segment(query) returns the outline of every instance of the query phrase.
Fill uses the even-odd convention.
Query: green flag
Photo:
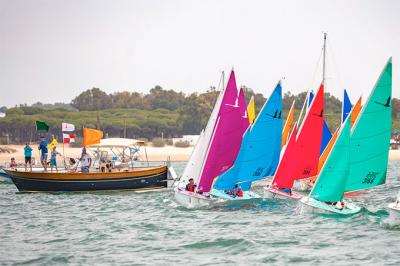
[[[49,126],[44,122],[40,121],[36,121],[36,129],[37,131],[42,130],[48,131],[49,130]]]

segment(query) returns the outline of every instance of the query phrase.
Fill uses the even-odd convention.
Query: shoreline
[[[156,147],[150,146],[141,147],[139,158],[142,161],[146,161],[146,153],[149,161],[166,161],[169,159],[172,161],[187,161],[189,158],[194,147],[181,148],[173,146]],[[16,151],[12,153],[0,153],[0,166],[10,162],[11,158],[14,157],[18,163],[24,163],[24,150],[25,145],[0,145],[0,147],[5,148],[13,149]],[[65,157],[79,158],[81,154],[82,148],[76,148],[65,145],[64,149]],[[37,148],[38,144],[32,144],[31,146],[33,150],[32,153],[32,158],[35,158],[37,162],[40,157],[39,151]],[[61,143],[57,147],[57,151],[63,155],[63,148]],[[57,156],[58,165],[61,163],[62,157]],[[50,159],[50,154],[47,158]]]

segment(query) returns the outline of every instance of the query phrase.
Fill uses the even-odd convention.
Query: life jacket
[[[189,183],[189,184],[186,185],[186,190],[190,192],[194,192],[195,188],[195,186],[194,186]]]
[[[243,190],[240,188],[239,188],[236,195],[238,197],[243,197]]]

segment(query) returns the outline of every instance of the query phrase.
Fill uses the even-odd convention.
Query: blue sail
[[[322,143],[321,141],[320,155],[322,154],[332,137],[332,135],[327,124],[325,120],[324,121],[323,126]]]
[[[308,95],[307,110],[309,108],[311,104],[314,97],[314,94],[311,90]]]
[[[327,124],[325,120],[324,119],[323,128],[323,132],[321,146],[320,151],[320,155],[322,154],[330,140],[332,136],[332,135]],[[306,107],[309,107],[314,97],[313,91],[312,93],[310,90],[308,100],[308,106]]]
[[[344,89],[344,93],[342,109],[342,115],[341,119],[342,123],[345,121],[350,112],[352,108],[352,104],[347,93],[346,89]]]
[[[231,190],[237,182],[241,185],[242,190],[246,191],[250,190],[252,182],[274,174],[279,161],[282,137],[282,89],[279,82],[261,110],[252,126],[250,126],[244,134],[240,150],[233,166],[227,171],[216,179],[213,188],[219,190]]]

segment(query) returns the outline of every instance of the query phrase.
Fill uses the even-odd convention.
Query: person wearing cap
[[[186,186],[186,191],[193,192],[194,192],[197,185],[195,184],[193,178],[191,178],[190,177],[189,182]]]
[[[48,147],[48,143],[44,136],[41,136],[39,145],[38,149],[40,150],[41,154],[40,160],[42,165],[44,169],[44,171],[47,171],[47,164],[48,150],[47,145]]]

